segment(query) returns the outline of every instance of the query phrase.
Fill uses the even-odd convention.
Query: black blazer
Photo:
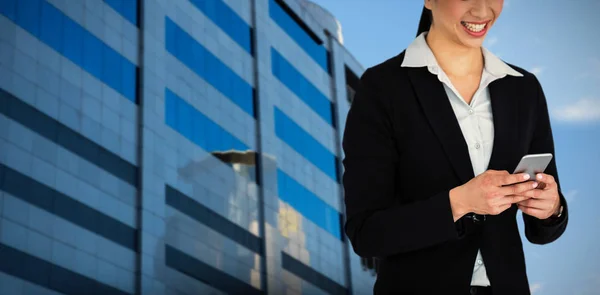
[[[496,216],[489,215],[482,226],[472,227],[472,220],[464,217],[454,223],[449,200],[449,190],[465,183],[474,177],[466,143],[442,84],[426,67],[416,68],[401,67],[405,52],[367,70],[362,76],[347,118],[343,139],[343,147],[345,155],[343,180],[347,218],[345,229],[356,253],[363,257],[376,257],[381,259],[374,294],[468,294],[477,252],[481,249],[493,294],[529,294],[524,255],[516,219],[516,205]],[[545,96],[536,77],[525,70],[511,66],[525,77],[506,76],[489,84],[492,105],[495,135],[493,149],[488,169],[513,171],[523,155],[537,153],[554,153],[554,145]],[[559,193],[564,210],[562,217],[552,221],[539,219],[524,214],[525,234],[530,243],[545,244],[554,241],[565,231],[568,215],[564,196]],[[555,157],[545,172],[558,179]]]

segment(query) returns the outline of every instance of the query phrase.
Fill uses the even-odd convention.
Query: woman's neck
[[[426,40],[428,45],[432,51],[438,63],[447,75],[456,77],[477,76],[481,75],[484,64],[481,48],[471,48],[460,45],[453,41],[448,39],[442,34],[432,28],[426,35]]]

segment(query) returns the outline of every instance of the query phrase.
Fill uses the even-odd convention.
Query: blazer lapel
[[[465,140],[449,100],[442,84],[437,77],[429,72],[425,66],[421,68],[412,68],[408,71],[410,79],[415,90],[419,102],[435,134],[441,143],[446,154],[460,180],[465,183],[474,177],[474,174],[468,151],[468,147]]]
[[[490,83],[489,88],[494,124],[494,139],[493,148],[489,164],[487,169],[500,170],[507,170],[512,173],[522,155],[517,154],[517,150],[515,146],[519,141],[519,118],[518,114],[519,110],[519,94],[514,84],[513,86],[514,78],[506,77]]]

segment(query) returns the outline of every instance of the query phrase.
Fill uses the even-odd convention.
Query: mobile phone
[[[530,175],[530,179],[533,180],[535,179],[537,173],[543,173],[549,164],[553,157],[552,153],[545,153],[541,154],[531,154],[523,156],[521,160],[515,169],[513,173],[527,173]]]

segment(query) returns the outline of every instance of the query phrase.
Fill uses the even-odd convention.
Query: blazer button
[[[475,287],[471,287],[470,290],[470,294],[473,295],[477,294],[477,288]]]

